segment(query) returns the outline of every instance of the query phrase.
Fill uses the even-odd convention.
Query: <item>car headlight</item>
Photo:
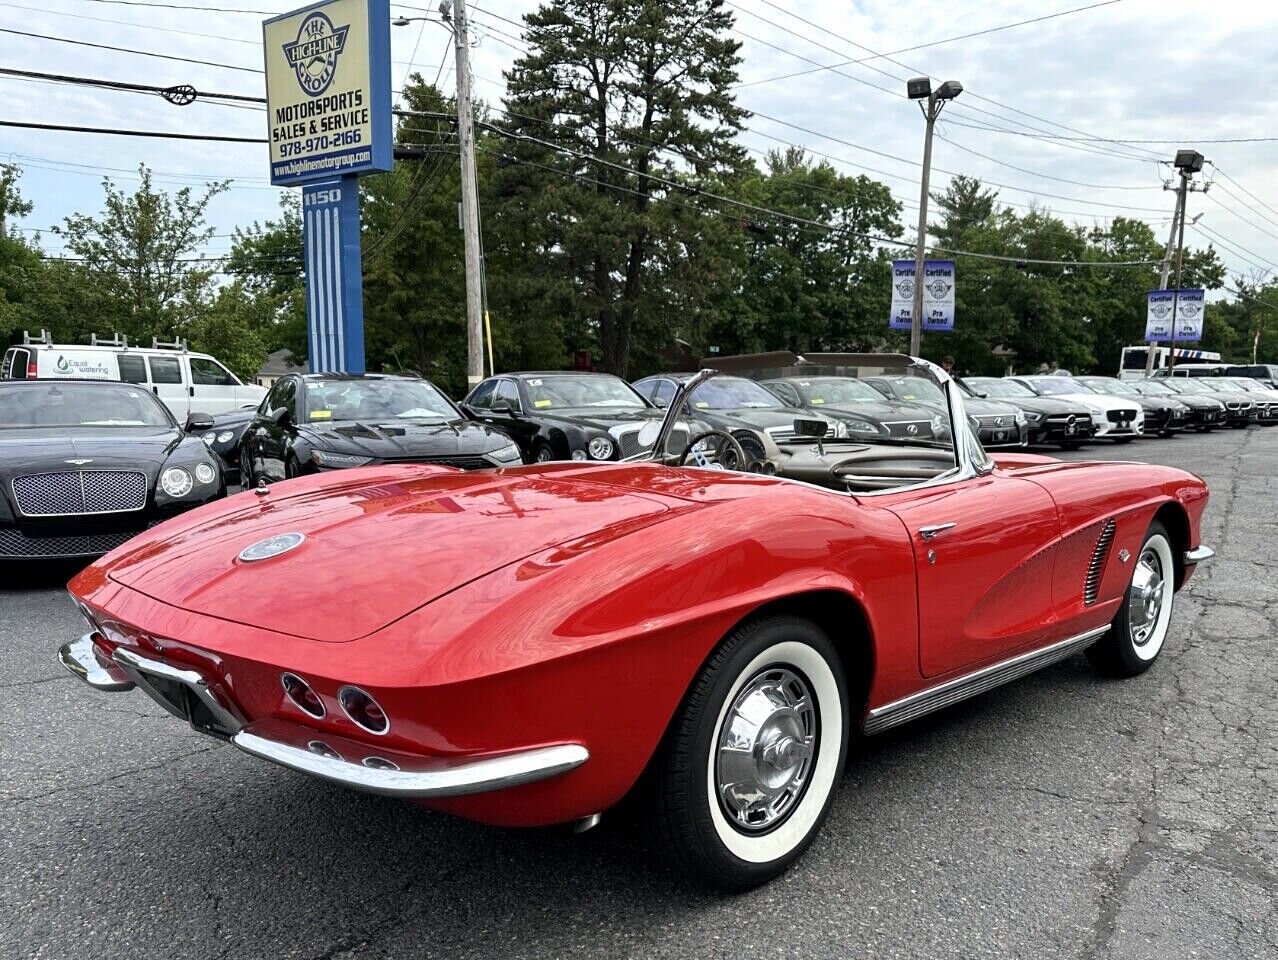
[[[372,458],[316,449],[311,451],[311,459],[318,466],[326,468],[348,468],[362,466],[372,462]]]
[[[845,421],[840,421],[839,425],[843,426],[845,434],[857,434],[878,435],[880,431],[877,426],[866,421],[849,419]]]
[[[597,460],[606,460],[611,457],[614,449],[611,440],[604,437],[595,437],[589,441],[587,449],[590,457]]]
[[[830,425],[829,429],[831,435],[835,438],[848,438],[850,430],[850,422],[846,422],[839,420],[835,420]]]
[[[196,465],[194,472],[196,480],[202,484],[209,484],[213,483],[216,477],[216,473],[212,465],[205,463],[200,463]]]
[[[586,451],[578,449],[571,452],[571,459],[575,461],[583,461],[587,459],[587,455]]]
[[[230,430],[224,431],[217,434],[216,441],[224,444],[230,442],[234,437],[234,432]]]
[[[162,472],[160,482],[163,491],[170,497],[179,498],[184,496],[191,491],[193,484],[192,476],[187,470],[181,467],[169,467]]]
[[[207,446],[211,448],[216,440],[216,435],[211,431],[205,433],[202,438],[203,442]]]
[[[1040,412],[1028,411],[1022,411],[1022,416],[1025,422],[1036,423],[1040,422],[1045,418],[1045,414]]]
[[[501,463],[507,463],[518,462],[522,460],[522,455],[520,449],[515,443],[512,442],[491,452],[489,456]]]

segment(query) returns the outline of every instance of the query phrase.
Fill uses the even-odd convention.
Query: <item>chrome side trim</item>
[[[1183,555],[1183,565],[1188,566],[1193,565],[1210,559],[1215,556],[1215,551],[1211,548],[1204,545],[1185,551]]]
[[[213,693],[204,677],[194,671],[177,668],[163,662],[147,658],[118,647],[113,654],[113,659],[139,688],[171,714],[185,722],[188,718],[148,682],[148,676],[154,677],[182,684],[189,688],[209,710],[225,731],[239,731],[244,725],[244,721],[221,704]]]
[[[534,782],[565,773],[585,763],[589,756],[588,750],[578,743],[535,748],[499,756],[442,764],[438,769],[413,771],[369,766],[299,748],[257,735],[246,729],[235,734],[230,742],[247,753],[297,771],[348,787],[380,795],[404,798],[443,798],[493,791]]]
[[[923,690],[870,711],[864,724],[864,732],[868,735],[877,734],[982,693],[1059,661],[1088,646],[1111,628],[1105,625],[1065,639],[1045,647],[1022,654]]]
[[[133,689],[135,685],[122,670],[114,666],[104,666],[95,651],[94,634],[88,633],[61,646],[58,652],[58,659],[69,671],[93,688],[107,692],[125,692]]]

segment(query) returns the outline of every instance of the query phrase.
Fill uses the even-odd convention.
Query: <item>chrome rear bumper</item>
[[[1185,551],[1183,555],[1183,565],[1190,566],[1211,559],[1215,554],[1214,550],[1204,545]]]
[[[202,675],[120,648],[110,657],[95,643],[94,634],[87,634],[60,647],[59,661],[89,686],[106,692],[123,692],[139,687],[169,712],[199,729],[226,739],[249,755],[337,784],[380,795],[416,799],[443,798],[494,791],[530,783],[567,773],[589,760],[589,750],[580,744],[556,744],[491,755],[459,757],[428,757],[385,749],[374,749],[358,740],[323,733],[294,722],[271,718],[246,724],[233,705],[223,704]],[[186,709],[173,691],[181,686],[190,691]]]

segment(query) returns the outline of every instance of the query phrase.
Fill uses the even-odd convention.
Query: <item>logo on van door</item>
[[[56,369],[61,373],[71,373],[71,368],[64,356],[59,355],[56,362]]]

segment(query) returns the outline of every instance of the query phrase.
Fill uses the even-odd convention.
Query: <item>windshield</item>
[[[1044,395],[1062,395],[1094,392],[1078,381],[1069,377],[1042,377],[1033,381],[1035,387]]]
[[[0,386],[0,427],[62,427],[85,426],[118,427],[173,427],[173,421],[164,406],[147,390],[123,385],[83,384],[63,382],[37,386]]]
[[[1037,395],[1032,390],[1014,381],[992,378],[968,378],[965,382],[977,393],[982,393],[992,398],[1031,398]]]
[[[532,407],[537,410],[594,407],[612,407],[643,408],[646,404],[640,395],[629,385],[617,377],[606,374],[592,375],[547,376],[524,379],[524,384]]]
[[[1081,382],[1086,386],[1098,392],[1125,396],[1136,395],[1140,392],[1129,384],[1122,381],[1103,378],[1090,378]]]
[[[1246,392],[1243,387],[1233,382],[1216,378],[1205,378],[1211,388],[1221,392],[1228,392],[1241,393]]]
[[[881,403],[884,397],[868,384],[851,378],[814,378],[810,380],[798,380],[790,381],[798,390],[806,403],[810,405],[829,405],[833,406],[871,402]]]
[[[765,388],[753,381],[737,377],[724,376],[711,379],[696,387],[691,398],[693,408],[703,410],[748,409],[775,409],[785,406],[778,398]]]
[[[1169,388],[1166,384],[1151,380],[1134,382],[1133,387],[1138,391],[1147,395],[1157,395],[1161,396],[1172,395],[1176,392]]]
[[[1196,379],[1179,378],[1169,382],[1168,386],[1177,391],[1183,393],[1203,395],[1212,395],[1214,392],[1210,386]]]
[[[440,421],[462,419],[455,407],[434,385],[426,381],[406,380],[319,380],[306,382],[305,419],[310,422],[416,420]]]
[[[875,382],[881,385],[897,400],[945,405],[944,397],[937,385],[920,377],[909,376],[885,377],[876,378]]]

